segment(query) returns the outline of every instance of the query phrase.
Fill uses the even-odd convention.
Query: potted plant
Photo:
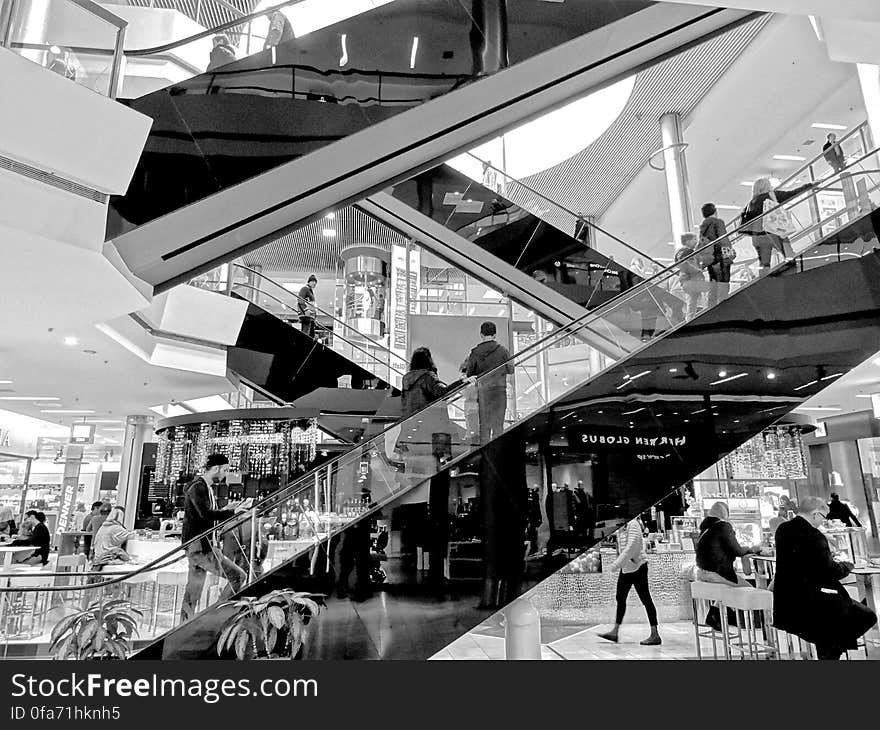
[[[106,601],[96,600],[83,610],[63,618],[56,624],[51,633],[49,651],[55,659],[126,659],[131,650],[131,642],[138,633],[137,624],[143,613],[134,608],[129,601],[121,599]]]
[[[284,589],[273,591],[261,597],[250,596],[226,602],[221,606],[234,608],[235,612],[224,624],[217,643],[217,654],[222,656],[227,652],[233,652],[238,660],[255,659],[295,659],[308,639],[309,623],[320,614],[324,607],[318,602],[323,598],[315,594]]]

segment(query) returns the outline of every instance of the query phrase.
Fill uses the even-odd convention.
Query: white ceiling
[[[706,201],[743,207],[750,196],[750,190],[739,183],[761,176],[787,177],[800,163],[774,161],[773,154],[794,154],[810,158],[821,151],[824,131],[811,128],[812,122],[831,122],[853,126],[866,118],[854,65],[830,62],[824,45],[818,41],[807,18],[776,16],[685,120],[684,139],[689,145],[686,151],[695,221],[699,222],[699,206]],[[657,258],[671,258],[671,231],[664,174],[645,166],[630,185],[607,210],[600,220],[605,228]],[[721,216],[732,220],[737,211],[721,210]]]

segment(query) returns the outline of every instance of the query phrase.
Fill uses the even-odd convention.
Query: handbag
[[[764,201],[764,231],[782,238],[788,238],[796,229],[791,217],[786,209],[779,205],[773,197],[771,197]]]

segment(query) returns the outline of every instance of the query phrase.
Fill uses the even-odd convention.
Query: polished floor
[[[599,638],[597,634],[610,627],[606,626],[579,627],[559,625],[542,626],[541,660],[697,660],[692,622],[675,622],[660,625],[660,631],[663,641],[662,645],[654,647],[641,646],[638,642],[647,635],[646,626],[637,624],[621,626],[620,642],[615,644]],[[433,656],[432,660],[505,660],[505,649],[503,632],[499,635],[494,625],[486,624],[463,636]],[[851,661],[861,661],[867,659],[880,660],[880,646],[871,646],[867,658],[863,651],[849,653]],[[712,659],[710,644],[704,641],[704,659]]]

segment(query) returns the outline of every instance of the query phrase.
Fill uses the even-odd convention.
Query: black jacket
[[[407,372],[402,379],[401,398],[401,409],[403,418],[408,418],[445,394],[447,389],[439,379],[436,373],[431,370],[420,369]]]
[[[774,623],[776,627],[817,644],[830,644],[845,648],[872,625],[876,618],[861,605],[856,606],[839,581],[850,573],[851,565],[834,561],[826,537],[801,516],[796,517],[779,525],[775,536],[776,548],[776,573],[774,581]]]
[[[45,524],[38,522],[29,537],[16,539],[9,544],[12,546],[35,546],[34,556],[39,555],[43,564],[47,564],[51,540],[49,531]]]
[[[762,193],[752,198],[744,210],[741,217],[741,223],[744,225],[749,222],[762,216],[764,211],[764,204],[770,197],[770,193]],[[814,187],[813,183],[808,183],[789,191],[779,190],[774,190],[773,193],[778,204],[782,204],[808,190]],[[763,219],[756,224],[754,229],[742,232],[753,235],[760,235],[764,232]]]
[[[198,477],[186,488],[184,504],[184,515],[181,535],[182,543],[186,543],[200,534],[212,529],[219,522],[227,519],[234,514],[234,510],[226,510],[212,509],[212,502],[208,486],[203,477]],[[205,536],[200,543],[203,552],[210,552],[210,540]]]
[[[509,362],[510,356],[508,350],[496,341],[487,340],[479,344],[472,349],[464,365],[466,376],[479,376],[497,369],[497,372],[479,384],[481,389],[496,388],[506,388],[506,375],[514,373],[514,366]],[[505,367],[500,367],[506,363]]]
[[[236,60],[235,50],[229,45],[222,43],[214,47],[210,52],[209,61],[206,71],[210,72]]]
[[[841,521],[846,527],[861,527],[860,523],[849,507],[838,499],[832,499],[829,504],[829,509],[826,517],[829,521],[835,519]]]
[[[736,583],[737,579],[734,562],[737,558],[750,554],[751,550],[740,545],[737,541],[733,527],[729,522],[711,516],[704,519],[700,525],[700,533],[696,548],[696,559],[697,565],[700,569],[717,573],[731,582]]]

